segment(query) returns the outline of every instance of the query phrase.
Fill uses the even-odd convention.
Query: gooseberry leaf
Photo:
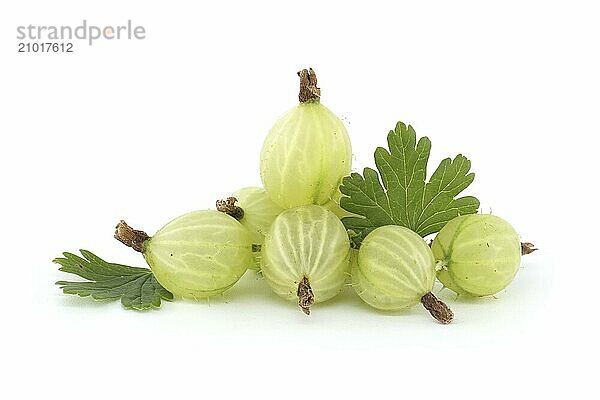
[[[67,294],[74,294],[84,297],[90,296],[97,300],[113,300],[120,299],[123,306],[128,309],[143,310],[161,306],[161,299],[172,300],[174,296],[158,283],[151,270],[146,268],[141,268],[106,262],[94,254],[86,250],[80,250],[83,258],[68,252],[63,253],[63,257],[54,259],[53,262],[62,266],[58,270],[77,275],[87,280],[78,282],[66,281],[59,281],[55,283]]]
[[[471,163],[466,157],[460,154],[453,159],[447,158],[442,161],[427,183],[427,165],[431,148],[431,141],[425,136],[416,141],[416,133],[412,127],[398,122],[394,130],[390,131],[387,138],[389,150],[378,146],[375,152],[375,163],[379,172],[369,168],[363,169],[363,174],[355,173],[343,178],[340,190],[344,196],[340,200],[341,208],[358,215],[341,218],[347,230],[351,231],[351,240],[356,248],[371,231],[380,226],[391,225],[399,225],[409,228],[423,237],[439,231],[447,222],[459,215],[476,213],[480,204],[478,199],[472,196],[455,198],[474,181],[474,173],[469,173]]]

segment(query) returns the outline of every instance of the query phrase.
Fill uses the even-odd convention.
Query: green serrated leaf
[[[106,262],[91,252],[84,250],[80,250],[83,258],[74,254],[65,252],[62,258],[57,258],[52,261],[62,266],[58,270],[77,275],[87,280],[78,282],[64,281],[56,282],[64,293],[78,295],[82,297],[90,296],[97,300],[113,300],[120,299],[123,306],[129,309],[144,310],[154,307],[160,307],[161,299],[172,300],[174,296],[158,283],[151,270],[146,268],[141,268]]]
[[[353,232],[352,241],[357,247],[371,231],[379,226],[392,225],[405,226],[423,236],[437,232],[449,221],[459,215],[476,213],[479,206],[479,200],[471,196],[457,198],[455,197],[471,184],[475,175],[469,172],[471,166],[469,160],[460,154],[453,159],[447,158],[443,160],[427,182],[427,165],[431,148],[431,141],[425,136],[416,141],[416,133],[412,127],[398,122],[394,130],[388,133],[388,149],[380,147],[375,150],[375,162],[379,173],[371,168],[365,168],[362,175],[354,173],[344,178],[340,190],[344,196],[340,201],[341,208],[363,217],[343,217],[342,221],[347,229]]]

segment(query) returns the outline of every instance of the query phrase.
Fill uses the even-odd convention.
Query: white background
[[[106,1],[89,3],[55,0],[2,2],[0,13],[0,143],[2,278],[0,392],[3,398],[123,398],[130,395],[149,398],[284,398],[492,398],[555,395],[590,399],[596,389],[598,348],[595,238],[598,171],[599,93],[598,11],[591,2],[442,2],[386,3],[262,2]],[[350,288],[332,302],[315,306],[310,317],[271,294],[265,282],[249,272],[229,293],[208,303],[165,303],[160,310],[138,313],[122,309],[119,303],[101,303],[62,294],[53,282],[69,277],[50,262],[64,251],[91,250],[109,261],[145,266],[141,256],[112,239],[113,227],[121,217],[151,234],[173,218],[190,210],[212,208],[214,201],[244,186],[260,185],[258,165],[261,143],[275,118],[296,104],[298,69],[311,66],[317,71],[323,103],[345,120],[353,143],[355,171],[373,165],[372,153],[399,119],[433,140],[430,173],[442,158],[461,152],[470,158],[477,179],[467,192],[480,198],[483,212],[492,212],[510,221],[524,237],[543,250],[525,258],[514,283],[495,298],[457,301],[447,290],[438,294],[455,310],[456,321],[447,327],[436,324],[420,306],[399,315],[381,314],[361,303]],[[17,25],[79,25],[84,18],[95,25],[143,24],[148,37],[141,41],[98,41],[92,46],[76,41],[74,54],[18,54]]]

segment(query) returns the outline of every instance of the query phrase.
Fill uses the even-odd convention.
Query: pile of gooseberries
[[[116,228],[115,238],[142,253],[157,281],[175,297],[198,300],[218,295],[233,286],[248,269],[257,270],[276,295],[294,302],[308,315],[313,305],[333,298],[349,283],[364,302],[378,310],[399,311],[421,303],[439,323],[448,324],[454,313],[432,293],[436,279],[446,288],[465,296],[489,296],[503,290],[513,279],[519,267],[522,253],[532,252],[532,247],[521,243],[518,235],[509,223],[494,215],[471,214],[458,216],[446,224],[429,244],[418,234],[406,227],[395,225],[375,226],[359,245],[352,247],[348,232],[340,218],[346,212],[340,208],[340,182],[351,170],[352,149],[349,136],[342,121],[319,101],[321,95],[314,70],[299,71],[300,83],[299,103],[275,122],[264,142],[260,158],[260,171],[263,187],[245,187],[216,202],[216,209],[190,212],[172,220],[151,237],[121,221]]]

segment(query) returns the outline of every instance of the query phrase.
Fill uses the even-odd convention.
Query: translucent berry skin
[[[210,210],[192,212],[181,216],[168,223],[151,238],[144,243],[143,253],[145,258],[159,283],[172,293],[176,297],[193,299],[206,298],[223,292],[237,282],[252,262],[252,239],[249,231],[233,218],[221,212]]]
[[[240,222],[243,226],[247,228],[251,235],[253,244],[262,245],[266,235],[275,219],[284,209],[274,203],[263,188],[255,187],[247,187],[239,190],[232,195],[238,200],[236,204],[244,210],[244,215]],[[261,257],[260,251],[254,251],[252,262],[249,268],[256,271],[260,271]]]
[[[343,177],[349,174],[351,166],[351,146],[349,136],[341,120],[317,100],[300,104],[281,117],[271,129],[262,147],[260,164],[261,178],[266,191],[275,203],[284,208],[310,204],[322,205],[331,200]]]
[[[436,274],[439,281],[445,286],[459,294],[475,296],[480,297],[497,293],[505,288],[513,279],[520,265],[521,253],[521,247],[519,235],[509,223],[494,215],[475,214],[457,217],[444,226],[432,243],[432,250],[436,259],[440,264],[446,266]]]
[[[408,308],[419,302],[423,296],[432,290],[435,279],[435,264],[433,255],[430,248],[420,236],[407,228],[393,225],[376,228],[363,240],[359,250],[357,260],[352,269],[352,276],[353,286],[362,300],[373,307],[381,310],[394,311]]]
[[[341,221],[332,213],[323,207],[315,205],[309,205],[289,209],[280,214],[273,223],[265,241],[262,251],[262,272],[273,291],[281,297],[294,301],[298,301],[297,292],[299,283],[306,277],[313,291],[315,303],[326,301],[338,294],[343,287],[349,271],[349,254],[350,248],[348,236]]]
[[[262,245],[266,234],[269,230],[274,219],[284,210],[273,202],[264,189],[257,187],[245,187],[232,194],[237,200],[236,204],[244,210],[244,216],[239,222],[248,229],[252,237],[253,244]]]

